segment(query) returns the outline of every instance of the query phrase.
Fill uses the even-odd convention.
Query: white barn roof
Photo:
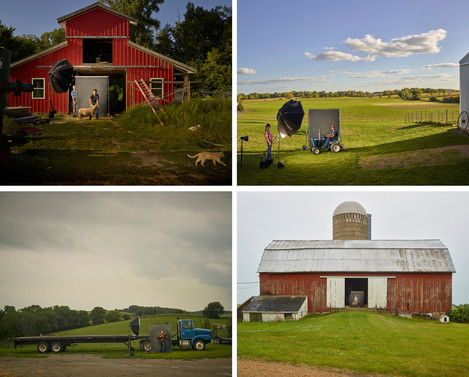
[[[388,273],[392,272],[399,273],[422,272],[426,273],[437,272],[451,273],[456,272],[448,248],[439,240],[351,240],[303,241],[273,241],[265,248],[257,273],[277,273],[310,272],[318,273],[333,272],[383,272]]]

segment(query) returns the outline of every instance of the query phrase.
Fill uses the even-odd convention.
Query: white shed
[[[465,111],[469,112],[469,52],[459,61],[460,69],[460,112]]]
[[[308,301],[306,296],[259,296],[253,299],[250,304],[245,307],[243,311],[243,322],[266,322],[284,320],[290,319],[297,320],[307,314],[307,303]]]

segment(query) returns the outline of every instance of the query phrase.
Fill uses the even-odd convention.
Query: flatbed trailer
[[[134,335],[86,335],[64,336],[56,336],[44,336],[22,337],[18,337],[13,339],[15,349],[24,345],[37,345],[37,349],[39,353],[45,353],[51,351],[56,353],[64,351],[65,349],[73,344],[84,343],[123,343],[127,345],[129,341],[140,340],[140,344],[141,348],[144,348],[145,341],[148,341],[149,335],[143,335],[138,336]]]

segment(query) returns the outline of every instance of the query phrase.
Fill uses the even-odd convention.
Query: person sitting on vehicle
[[[331,133],[324,136],[326,137],[326,138],[323,145],[324,147],[329,148],[333,141],[337,141],[338,139],[338,131],[336,130],[334,125],[331,125]]]

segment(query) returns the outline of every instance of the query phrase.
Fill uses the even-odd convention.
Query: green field
[[[277,112],[287,100],[258,100],[242,101],[245,112],[238,112],[237,129],[238,143],[237,147],[239,160],[240,137],[248,135],[250,140],[244,143],[243,166],[238,168],[238,184],[243,185],[462,185],[469,184],[469,170],[467,166],[469,158],[469,137],[458,132],[456,127],[435,122],[411,123],[406,121],[406,113],[421,111],[433,112],[434,120],[439,109],[441,117],[447,108],[454,115],[448,122],[456,125],[459,105],[424,101],[408,101],[396,98],[359,98],[343,97],[336,98],[302,99],[305,116],[301,130],[290,138],[281,139],[280,148],[280,160],[286,165],[282,171],[274,165],[267,169],[259,169],[260,157],[265,150],[264,129],[266,123],[271,123],[273,135],[277,134],[276,119]],[[302,146],[306,144],[307,109],[341,109],[341,143],[345,145],[346,150],[336,154],[326,151],[314,156],[309,150],[301,151]],[[277,160],[277,142],[274,142],[273,151],[274,164]]]
[[[193,100],[181,105],[171,105],[165,109],[170,115],[170,120],[162,127],[148,105],[136,106],[118,117],[80,120],[66,115],[57,115],[51,124],[42,125],[43,133],[36,135],[23,135],[21,127],[16,126],[7,120],[3,131],[11,135],[11,161],[8,167],[2,170],[0,176],[0,184],[13,185],[202,185],[231,185],[231,147],[232,133],[231,100],[216,100]],[[214,166],[210,160],[204,167],[195,167],[195,160],[187,157],[187,154],[193,155],[203,151],[222,151],[226,154],[223,160],[227,166]],[[190,131],[189,127],[202,126],[197,131]]]
[[[181,349],[178,347],[173,347],[173,353],[146,353],[140,350],[139,345],[139,341],[133,341],[132,344],[135,349],[135,357],[142,358],[183,359],[226,358],[232,356],[232,349],[231,345],[223,344],[207,344],[205,351],[195,351],[191,349]],[[83,353],[92,354],[96,354],[105,357],[119,358],[124,357],[127,352],[127,347],[125,344],[113,343],[104,343],[102,344],[79,344],[66,350],[66,354],[79,354]],[[55,333],[55,335],[116,335],[129,334],[128,320],[108,323]],[[153,315],[141,317],[141,322],[140,335],[144,335],[149,333],[149,325],[165,324],[167,322],[172,325],[172,333],[176,336],[176,322],[178,317],[182,319],[194,319],[194,327],[200,327],[204,317],[199,315],[183,314],[169,314],[165,315]],[[33,357],[46,357],[45,355],[39,355],[35,345],[14,349],[12,343],[7,347],[0,347],[0,356]],[[231,320],[231,316],[223,316],[217,320],[210,319],[212,324],[227,324]]]
[[[281,362],[329,368],[337,368],[362,373],[408,376],[469,376],[469,325],[452,323],[446,324],[420,319],[406,319],[387,314],[364,312],[343,311],[324,315],[310,315],[298,321],[262,323],[238,323],[238,358],[250,358],[273,362]]]

